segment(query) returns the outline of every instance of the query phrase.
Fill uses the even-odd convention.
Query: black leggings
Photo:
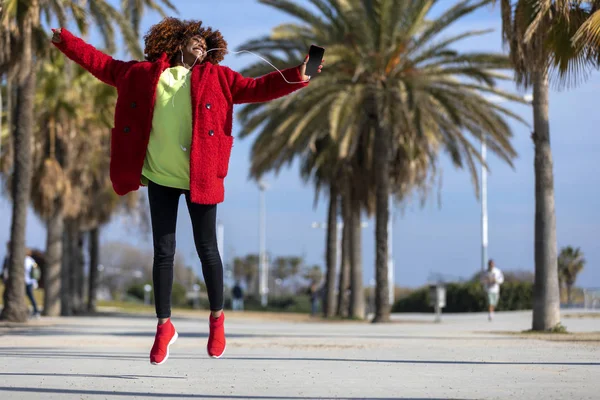
[[[171,314],[171,295],[173,280],[173,269],[176,246],[176,226],[179,200],[181,193],[185,194],[188,209],[191,219],[195,244],[202,266],[202,270],[207,289],[211,312],[223,309],[223,269],[216,238],[216,224],[217,206],[192,203],[188,191],[163,186],[150,182],[148,186],[148,193],[152,226],[154,250],[153,277],[156,313],[158,318],[169,318]]]

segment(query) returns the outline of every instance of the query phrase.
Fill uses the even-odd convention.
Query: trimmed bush
[[[244,309],[248,311],[261,311],[282,312],[311,313],[310,297],[306,296],[289,296],[269,297],[267,308],[262,308],[260,297],[252,295],[244,297]],[[225,308],[231,308],[231,298],[225,298]]]
[[[135,283],[128,287],[126,291],[126,295],[129,297],[134,298],[142,302],[144,301],[145,295],[144,287],[146,283]],[[154,296],[154,294],[153,289],[150,293],[150,300],[152,303]]]
[[[487,297],[483,288],[479,283],[473,282],[467,282],[463,283],[450,283],[446,285],[446,305],[443,311],[451,313],[480,312],[487,310]],[[498,311],[527,310],[532,308],[533,288],[533,284],[529,282],[507,282],[501,286],[499,305],[498,303]],[[425,313],[434,311],[430,305],[429,290],[428,286],[416,290],[405,297],[398,300],[393,306],[392,312],[414,312]]]
[[[188,307],[189,305],[186,298],[186,288],[182,285],[174,281],[173,285],[171,297],[171,302],[173,307]],[[126,291],[127,297],[143,302],[145,294],[144,287],[146,283],[135,283],[128,287]],[[150,293],[150,300],[153,305],[154,303],[154,289]]]

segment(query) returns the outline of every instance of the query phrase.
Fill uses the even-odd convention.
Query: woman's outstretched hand
[[[308,54],[300,67],[300,69],[301,77],[302,81],[307,81],[312,77],[305,75],[306,70],[306,66],[308,62],[309,58]],[[321,73],[323,66],[322,64],[324,64],[325,60],[324,59],[320,62],[322,63],[320,66],[319,64],[318,73]]]
[[[59,29],[52,29],[53,33],[52,40],[53,43],[61,43],[62,39],[61,38],[61,28],[57,28]]]

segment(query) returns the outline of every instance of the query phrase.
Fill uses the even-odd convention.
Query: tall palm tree
[[[329,186],[329,192],[326,243],[326,263],[325,286],[325,291],[323,307],[323,312],[325,317],[333,317],[335,313],[335,308],[336,304],[335,299],[336,280],[335,277],[337,262],[337,253],[338,231],[337,227],[338,221],[339,204],[338,187],[334,181]]]
[[[2,8],[0,16],[3,22],[3,27],[7,25],[6,21],[14,18],[20,35],[18,45],[22,57],[19,67],[16,89],[17,93],[15,130],[13,135],[14,157],[14,164],[12,196],[13,204],[11,224],[11,238],[9,266],[9,278],[4,295],[4,307],[0,315],[0,319],[17,322],[23,322],[27,320],[27,308],[25,302],[24,268],[25,250],[25,232],[31,182],[31,140],[33,128],[33,106],[35,94],[35,70],[33,62],[33,27],[39,23],[39,3],[35,0],[21,3],[20,1],[13,10]]]
[[[129,53],[141,57],[141,51],[138,41],[137,29],[132,29],[130,19],[142,18],[144,4],[164,14],[162,8],[150,0],[143,2],[131,1],[124,15],[104,0],[91,0],[84,3],[72,0],[62,1],[40,1],[6,0],[0,8],[1,21],[0,38],[5,45],[0,53],[0,76],[7,71],[15,70],[16,65],[27,64],[30,60],[24,59],[30,51],[15,51],[21,46],[35,46],[38,58],[43,57],[51,47],[48,43],[46,35],[39,23],[39,16],[43,17],[49,25],[55,18],[61,26],[66,26],[71,19],[82,33],[86,34],[90,22],[101,31],[107,51],[113,51],[115,47],[114,41],[115,33],[113,22],[117,25],[124,38]],[[50,272],[47,276],[51,281],[46,303],[49,307],[45,313],[55,315],[58,309],[57,294],[60,290],[58,283],[61,254],[59,239],[62,235],[62,220],[60,204],[54,204],[48,214],[48,249],[51,255]],[[34,23],[25,31],[18,29],[17,21],[27,14],[28,10],[35,16]],[[44,162],[47,172],[55,171],[55,182],[60,172],[60,164],[51,158]],[[24,181],[17,172],[22,168],[15,165],[14,183]],[[55,202],[60,202],[60,187],[55,192]],[[46,211],[54,203],[46,202]],[[173,6],[167,1],[162,1],[171,8]],[[16,247],[21,242],[13,240]],[[25,43],[25,38],[29,38],[30,43]],[[20,257],[19,252],[15,252],[15,257]],[[27,202],[23,203],[25,208]]]
[[[98,193],[88,193],[83,191],[96,184],[87,171],[96,167],[107,181],[109,145],[104,144],[108,139],[112,116],[116,94],[114,90],[98,81],[79,67],[72,68],[72,75],[68,79],[64,73],[65,59],[56,49],[49,51],[49,60],[39,63],[36,107],[37,111],[35,143],[32,159],[35,164],[31,197],[34,211],[47,223],[47,249],[48,269],[44,276],[45,296],[44,315],[59,315],[61,311],[60,294],[65,298],[74,293],[66,288],[81,289],[82,267],[75,269],[79,283],[69,284],[61,291],[61,273],[64,220],[67,216],[71,221],[83,213],[98,213],[115,203]],[[89,197],[103,203],[90,205],[83,204]],[[70,279],[75,274],[65,271],[65,279]],[[73,249],[68,242],[67,249]],[[71,256],[70,261],[78,258]],[[76,182],[70,177],[76,177]]]
[[[112,26],[113,21],[117,22],[130,48],[139,47],[133,32],[124,17],[104,0],[92,0],[85,3],[87,9],[83,8],[75,1],[53,2],[34,0],[7,0],[1,5],[0,16],[2,31],[1,37],[4,43],[10,43],[10,49],[4,49],[0,58],[0,76],[7,72],[11,75],[18,70],[16,90],[16,119],[13,143],[14,151],[14,171],[12,175],[12,190],[13,210],[11,230],[10,269],[10,276],[6,291],[7,300],[1,318],[16,321],[26,321],[26,310],[23,294],[23,264],[25,248],[25,229],[30,192],[32,171],[31,154],[31,140],[33,133],[33,117],[36,76],[33,59],[34,49],[44,49],[49,47],[39,19],[45,15],[47,23],[55,16],[61,24],[66,24],[69,13],[74,16],[75,21],[82,32],[87,28],[85,10],[97,22],[96,26],[101,30],[109,48],[114,46],[114,30]],[[44,53],[35,51],[39,58]]]
[[[362,153],[371,174],[376,217],[376,322],[389,320],[390,310],[387,275],[389,196],[399,188],[407,186],[392,173],[398,170],[412,171],[412,177],[421,177],[413,168],[423,165],[405,157],[416,153],[425,162],[424,170],[430,172],[435,164],[438,148],[446,150],[455,166],[468,168],[477,186],[476,163],[480,161],[479,153],[472,141],[486,140],[500,159],[510,163],[516,153],[510,143],[511,133],[504,117],[522,120],[505,108],[486,99],[486,95],[495,94],[509,100],[520,101],[519,97],[502,91],[495,86],[498,80],[510,78],[497,72],[510,67],[508,58],[500,54],[456,51],[453,46],[462,40],[488,32],[473,31],[449,35],[446,30],[461,18],[490,2],[462,0],[435,18],[429,14],[436,0],[419,0],[408,2],[389,0],[358,1],[310,0],[312,7],[304,7],[293,1],[260,0],[296,18],[301,22],[275,27],[271,35],[252,40],[239,47],[265,55],[278,66],[293,65],[301,61],[311,42],[327,47],[327,69],[306,88],[287,98],[266,104],[246,106],[240,115],[244,125],[242,135],[259,130],[254,146],[253,161],[276,170],[307,150],[325,131],[338,146],[338,158],[343,159]],[[244,72],[250,75],[261,75],[269,69],[258,62]],[[392,166],[397,160],[401,167],[396,169]]]
[[[339,272],[338,287],[337,308],[336,315],[340,317],[347,317],[348,315],[350,304],[350,297],[349,293],[350,289],[351,267],[350,263],[351,243],[350,241],[352,229],[352,224],[350,219],[351,209],[350,199],[347,195],[341,197],[341,206],[343,223],[342,234],[341,257],[341,264]]]
[[[562,249],[558,258],[558,272],[560,281],[565,285],[567,292],[568,304],[572,305],[572,288],[576,282],[577,276],[584,268],[586,261],[580,248],[574,248],[569,246]]]
[[[527,28],[525,40],[529,41],[541,28],[543,24],[548,23],[548,18],[552,18],[552,23],[562,30],[567,29],[561,32],[557,30],[551,34],[551,38],[548,44],[552,44],[552,50],[557,52],[556,56],[564,62],[562,66],[566,67],[570,60],[569,55],[575,55],[584,49],[592,62],[596,58],[597,50],[600,46],[600,0],[534,0],[530,5],[519,5],[517,1],[507,2],[503,6],[506,11],[509,6],[520,8],[520,12],[524,12],[523,19],[524,24],[531,15],[531,11],[535,14],[529,25],[523,27]],[[583,65],[572,66],[571,68],[580,69]],[[558,43],[562,46],[555,47]]]
[[[323,312],[325,317],[329,318],[334,316],[337,310],[336,291],[336,278],[338,254],[338,240],[344,240],[338,237],[338,218],[341,213],[340,200],[343,185],[340,181],[340,164],[337,157],[337,148],[329,136],[324,136],[315,141],[313,148],[306,155],[303,160],[301,173],[305,181],[313,181],[315,188],[315,207],[318,201],[321,190],[326,191],[328,195],[328,211],[326,231],[326,256],[325,291],[323,299]],[[251,167],[252,174],[257,177],[271,168],[269,159],[263,166],[255,161],[261,157],[253,157],[253,163]],[[259,148],[255,148],[253,153],[257,155],[262,154],[268,154],[268,151],[264,151]],[[291,159],[294,155],[290,154]]]
[[[47,61],[39,64],[36,103],[36,123],[35,142],[32,158],[34,164],[31,197],[33,208],[40,218],[46,222],[46,245],[47,267],[44,276],[44,315],[55,316],[60,315],[60,269],[62,257],[63,219],[64,209],[70,200],[70,184],[64,171],[65,160],[69,139],[69,126],[76,116],[78,104],[73,102],[73,93],[78,87],[64,77],[64,58],[60,57],[57,50],[52,50]]]
[[[537,331],[549,330],[560,323],[560,298],[557,265],[557,246],[552,154],[550,143],[549,114],[549,79],[554,76],[559,85],[575,85],[579,79],[586,77],[589,68],[598,66],[600,46],[593,39],[590,28],[598,25],[597,3],[594,7],[587,7],[584,1],[541,1],[523,0],[517,1],[501,0],[501,9],[504,42],[508,45],[517,83],[524,88],[533,87],[533,115],[534,129],[532,136],[534,146],[535,194],[535,270],[534,305],[532,328]]]

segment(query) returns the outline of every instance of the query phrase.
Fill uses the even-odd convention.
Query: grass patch
[[[541,340],[553,342],[578,343],[583,343],[596,346],[600,346],[600,332],[573,333],[561,334],[550,334],[546,332],[537,332],[527,331],[525,332],[491,332],[494,334],[510,335],[520,339]]]
[[[592,312],[588,313],[566,313],[561,316],[562,318],[579,319],[600,319],[600,313],[596,312]]]
[[[560,323],[557,324],[557,325],[547,330],[542,331],[528,330],[522,332],[522,333],[527,334],[570,334],[565,326]]]

